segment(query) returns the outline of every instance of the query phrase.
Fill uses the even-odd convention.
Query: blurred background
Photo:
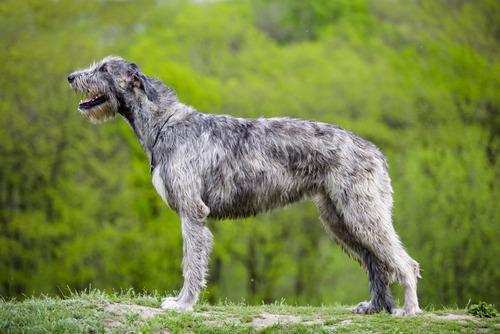
[[[422,306],[465,305],[470,300],[500,303],[500,113],[500,1],[397,0],[167,1],[87,1],[3,0],[0,5],[0,295],[5,298],[44,294],[54,295],[87,288],[171,293],[181,287],[181,237],[178,217],[160,201],[151,184],[148,161],[129,127],[120,118],[95,127],[77,113],[78,96],[67,87],[66,74],[112,53],[138,63],[146,74],[158,77],[177,91],[180,100],[202,111],[245,117],[289,116],[338,124],[376,143],[388,157],[395,194],[394,224],[409,252],[423,268],[419,289]],[[328,238],[319,222],[316,208],[308,202],[249,219],[209,223],[216,241],[210,264],[209,286],[202,297],[211,302],[226,300],[257,304],[284,299],[289,303],[310,304],[356,303],[369,297],[365,271]]]

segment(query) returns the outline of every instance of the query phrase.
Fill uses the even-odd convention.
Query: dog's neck
[[[162,126],[177,113],[176,106],[179,103],[174,91],[158,79],[150,77],[140,73],[140,85],[133,87],[133,97],[128,99],[124,95],[119,102],[120,107],[118,111],[125,119],[133,130],[143,149],[151,162],[152,154],[151,149],[154,143],[157,139]]]
[[[139,102],[129,108],[124,109],[119,112],[124,118],[133,130],[141,146],[149,159],[151,167],[151,171],[156,166],[155,155],[155,151],[159,142],[162,142],[162,133],[165,129],[173,124],[183,120],[191,114],[196,112],[194,109],[179,102],[176,100],[170,99],[166,101],[156,101],[161,103],[155,103],[145,96],[137,101]]]
[[[126,101],[120,101],[120,105],[124,107],[119,112],[126,120],[133,130],[141,146],[149,159],[152,172],[156,166],[157,154],[166,144],[164,139],[165,133],[169,127],[171,130],[175,123],[182,122],[197,112],[192,108],[179,102],[174,91],[159,80],[154,78],[149,77],[140,73],[141,85],[134,88],[133,99]]]

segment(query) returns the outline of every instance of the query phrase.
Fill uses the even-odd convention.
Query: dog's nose
[[[69,75],[68,75],[67,79],[69,83],[72,83],[74,81],[75,77],[75,75],[71,74]]]

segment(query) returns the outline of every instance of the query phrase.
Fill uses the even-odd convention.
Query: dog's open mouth
[[[93,123],[96,124],[112,119],[115,115],[115,110],[114,110],[109,96],[104,94],[98,94],[93,93],[86,95],[89,97],[80,100],[79,107],[79,112]]]
[[[108,97],[105,95],[93,95],[85,99],[80,100],[79,107],[82,110],[89,109],[102,104],[108,101]]]

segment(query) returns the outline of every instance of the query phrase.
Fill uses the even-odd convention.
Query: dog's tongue
[[[94,96],[89,97],[85,99],[80,100],[80,104],[83,103],[87,103],[98,98],[98,95],[94,95]]]

